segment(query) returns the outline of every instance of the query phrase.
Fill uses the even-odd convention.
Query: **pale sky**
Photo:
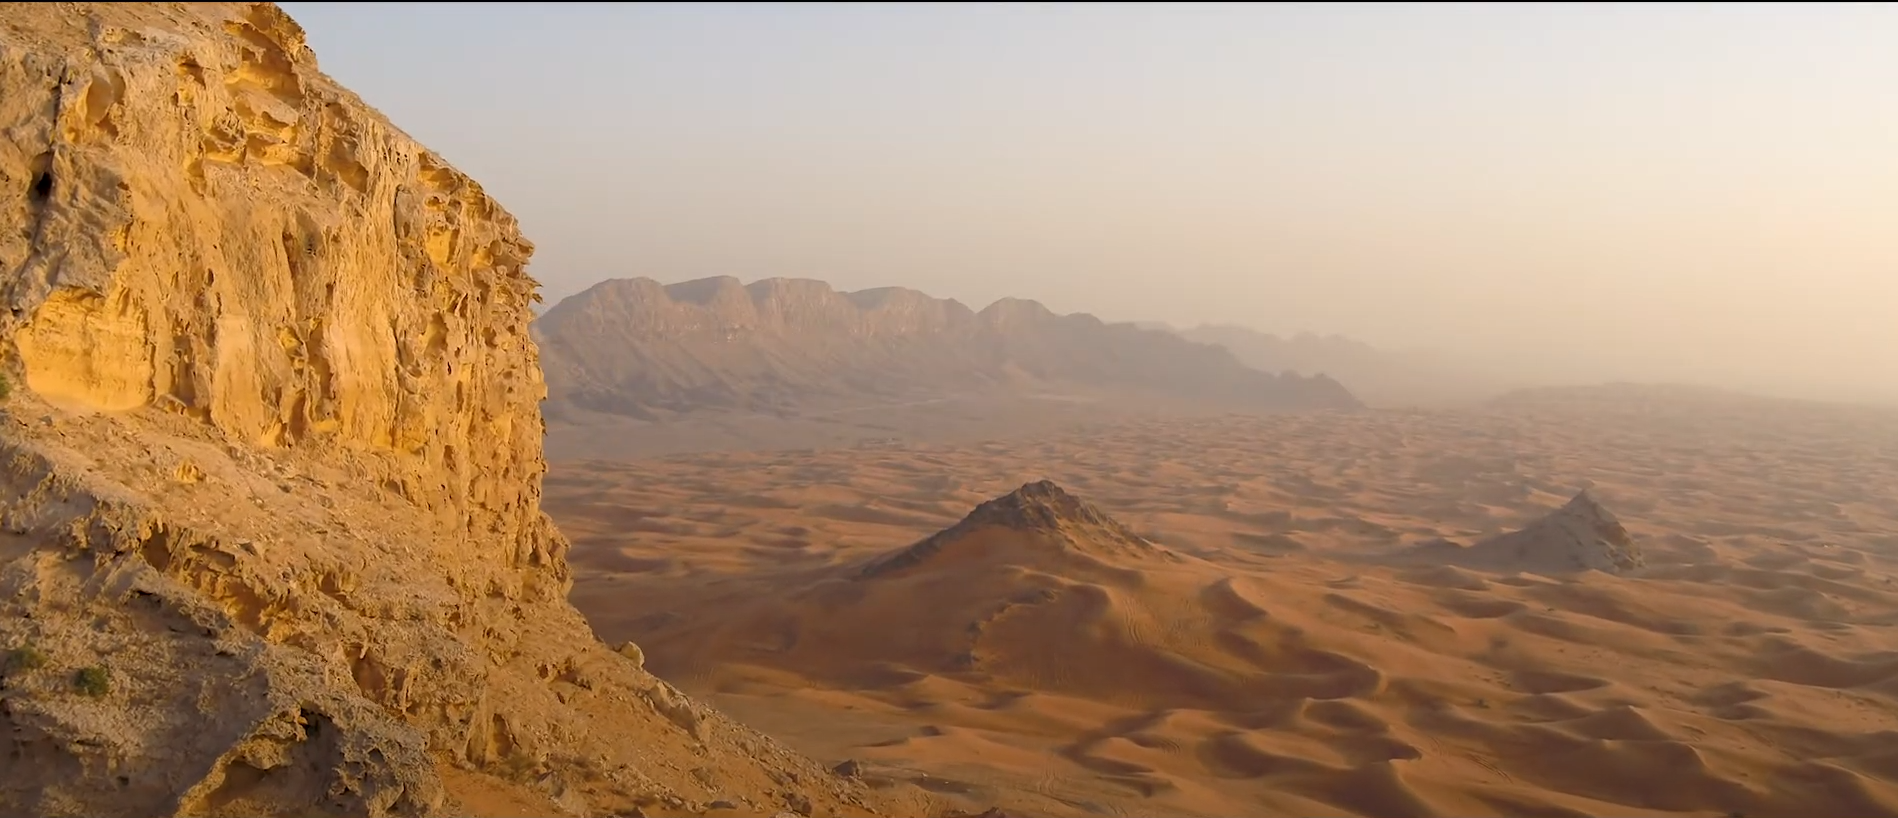
[[[793,276],[826,279],[843,290],[901,284],[980,307],[1004,295],[1116,320],[1236,323],[1278,333],[1311,330],[1581,378],[1675,379],[1743,386],[1824,389],[1827,395],[1898,396],[1898,5],[1427,5],[282,3],[305,26],[323,68],[490,189],[540,247],[531,268],[552,301],[609,277]]]

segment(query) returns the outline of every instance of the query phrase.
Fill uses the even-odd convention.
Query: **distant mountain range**
[[[1423,355],[1383,350],[1343,336],[1305,333],[1282,337],[1242,327],[1226,325],[1203,325],[1189,329],[1175,329],[1163,324],[1148,323],[1143,326],[1171,331],[1186,339],[1224,347],[1246,366],[1272,373],[1292,372],[1307,375],[1322,374],[1338,380],[1365,402],[1375,405],[1436,404],[1479,400],[1504,392],[1507,387],[1492,379],[1468,372],[1452,364]]]
[[[596,414],[654,420],[720,410],[792,414],[866,403],[913,401],[982,392],[1073,390],[1149,394],[1251,410],[1276,411],[1355,408],[1361,404],[1347,388],[1331,377],[1273,373],[1245,365],[1228,348],[1130,324],[1109,324],[1087,314],[1057,315],[1035,301],[1002,299],[977,312],[959,302],[897,287],[840,293],[819,280],[772,278],[745,284],[730,276],[667,285],[645,278],[608,280],[559,302],[532,323],[548,385],[547,415],[555,421]]]

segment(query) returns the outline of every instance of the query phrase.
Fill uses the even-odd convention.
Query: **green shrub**
[[[74,675],[74,686],[82,694],[93,697],[101,697],[110,692],[111,686],[110,674],[107,668],[96,666],[82,668]]]
[[[46,655],[34,646],[30,644],[8,651],[3,668],[9,671],[31,671],[44,666],[47,661]]]

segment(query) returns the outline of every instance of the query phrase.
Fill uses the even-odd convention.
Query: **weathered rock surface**
[[[693,813],[720,799],[760,813],[914,813],[693,703],[598,641],[567,601],[566,544],[539,508],[543,381],[527,327],[536,285],[523,269],[533,247],[484,190],[321,73],[299,27],[273,4],[5,3],[0,10],[0,362],[14,387],[0,423],[0,647],[8,652],[0,698],[0,814],[115,816]]]
[[[897,287],[840,293],[819,280],[773,278],[742,285],[737,278],[719,277],[668,285],[644,278],[605,281],[554,306],[532,325],[542,349],[550,393],[549,413],[563,419],[585,419],[587,412],[651,420],[710,410],[792,412],[890,400],[923,400],[991,391],[1079,388],[1152,395],[1267,411],[1354,408],[1359,402],[1331,378],[1269,374],[1246,367],[1224,349],[1128,324],[1109,324],[1087,314],[1057,315],[1035,301],[1003,299],[978,312],[958,302]]]
[[[1577,493],[1568,503],[1521,529],[1471,545],[1472,552],[1494,559],[1517,564],[1527,570],[1595,570],[1611,573],[1623,573],[1644,567],[1645,559],[1639,546],[1611,512],[1585,490]]]
[[[1012,541],[1023,550],[1042,548],[1093,558],[1137,564],[1146,561],[1178,561],[1174,553],[1144,538],[1087,501],[1073,495],[1045,478],[983,503],[957,523],[907,547],[874,559],[858,571],[857,579],[871,579],[924,565],[962,541],[994,539],[997,535]],[[1021,560],[1029,563],[1044,555],[1022,553]]]
[[[1592,570],[1616,574],[1630,573],[1647,566],[1642,549],[1611,511],[1600,504],[1587,490],[1581,490],[1570,501],[1520,529],[1491,537],[1466,547],[1447,540],[1437,540],[1422,544],[1407,556],[1413,560],[1497,570],[1558,574]]]

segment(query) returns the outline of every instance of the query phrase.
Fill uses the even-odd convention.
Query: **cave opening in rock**
[[[54,181],[50,171],[42,171],[35,175],[31,188],[32,195],[37,200],[42,201],[50,197],[53,190]]]

